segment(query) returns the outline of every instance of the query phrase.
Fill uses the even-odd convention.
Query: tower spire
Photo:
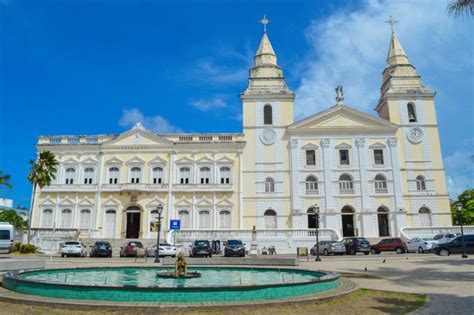
[[[385,21],[385,23],[389,24],[391,28],[391,38],[390,45],[387,58],[387,64],[390,66],[398,65],[409,64],[408,57],[405,52],[394,30],[394,25],[399,22],[390,15],[388,20]]]

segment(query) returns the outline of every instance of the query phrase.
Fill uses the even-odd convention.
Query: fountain
[[[200,277],[201,275],[202,274],[196,271],[190,272],[189,273],[187,263],[184,258],[184,254],[185,253],[181,252],[177,255],[177,259],[175,265],[175,271],[173,272],[168,271],[160,272],[159,272],[155,275],[159,278],[193,278]]]

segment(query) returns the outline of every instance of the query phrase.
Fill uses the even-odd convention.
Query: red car
[[[406,243],[400,238],[388,238],[382,240],[378,243],[371,246],[371,253],[374,254],[379,254],[384,251],[394,251],[398,254],[401,254],[407,252],[407,250]]]
[[[137,249],[140,248],[144,248],[143,244],[140,242],[132,241],[127,243],[122,247],[121,248],[120,253],[120,257],[135,257],[137,253]]]

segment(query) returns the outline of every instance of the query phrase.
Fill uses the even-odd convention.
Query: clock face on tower
[[[276,132],[272,129],[265,129],[261,132],[260,137],[261,142],[267,145],[270,145],[274,143],[276,139]]]
[[[407,136],[408,140],[413,143],[418,143],[422,141],[423,137],[424,134],[422,129],[418,127],[413,127],[408,131]]]

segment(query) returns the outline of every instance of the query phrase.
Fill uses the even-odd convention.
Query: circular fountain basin
[[[339,276],[332,273],[295,269],[261,268],[227,268],[204,267],[190,268],[189,272],[198,271],[202,276],[198,278],[160,278],[156,276],[157,272],[171,272],[171,268],[141,267],[111,267],[105,268],[54,269],[24,272],[15,277],[3,276],[3,287],[17,292],[42,296],[66,299],[97,300],[111,301],[188,303],[205,302],[227,302],[269,300],[297,297],[334,289],[340,284]]]

